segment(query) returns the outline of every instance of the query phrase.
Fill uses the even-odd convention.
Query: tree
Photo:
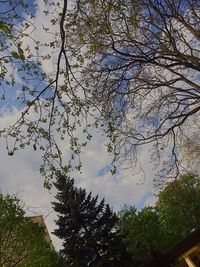
[[[175,167],[179,171],[179,164],[177,151],[187,135],[188,126],[198,125],[199,103],[199,27],[199,15],[200,1],[188,0],[139,0],[135,1],[125,0],[110,1],[80,0],[73,1],[73,5],[69,5],[67,0],[55,2],[50,1],[49,6],[44,11],[48,16],[52,16],[52,28],[55,24],[59,27],[52,42],[44,44],[36,40],[38,52],[40,46],[45,47],[45,54],[37,54],[38,64],[42,64],[40,59],[49,59],[54,51],[58,51],[55,72],[45,73],[35,63],[33,54],[29,53],[30,58],[28,67],[26,60],[18,72],[22,73],[24,83],[21,95],[24,107],[21,118],[11,127],[2,132],[2,136],[13,138],[13,146],[8,148],[10,156],[20,147],[32,144],[34,150],[39,149],[44,151],[44,164],[40,170],[44,175],[49,169],[49,174],[52,178],[57,167],[62,169],[64,164],[69,171],[72,167],[71,160],[75,159],[77,169],[82,168],[80,157],[82,151],[91,137],[91,128],[100,127],[109,139],[108,150],[114,154],[113,166],[115,171],[115,162],[122,161],[137,163],[138,155],[141,145],[152,144],[152,154],[154,162],[158,163],[163,155],[168,152],[169,160],[164,162],[163,169],[169,172]],[[70,145],[71,157],[68,163],[62,161],[63,148],[57,141],[57,133],[61,139],[68,139]],[[81,128],[86,135],[80,138],[76,131]],[[28,81],[31,80],[41,81],[33,84]],[[30,112],[35,112],[35,116],[31,117]]]
[[[188,174],[182,176],[178,179],[168,184],[164,189],[158,196],[158,200],[156,206],[158,210],[159,214],[160,220],[164,229],[169,233],[169,242],[172,244],[179,240],[183,239],[185,237],[194,229],[199,228],[200,222],[200,182],[199,177],[193,174]]]
[[[124,266],[125,263],[129,261],[128,254],[122,243],[121,238],[116,228],[117,216],[103,200],[98,203],[98,196],[92,198],[92,193],[87,194],[85,189],[77,188],[74,185],[74,180],[65,176],[66,175],[57,172],[57,179],[54,184],[58,191],[56,196],[57,202],[53,202],[54,209],[58,214],[58,218],[56,222],[57,228],[53,233],[63,240],[63,248],[60,253],[65,257],[70,266],[78,267],[81,266]]]
[[[200,182],[199,177],[193,174],[187,174],[174,181],[169,183],[158,195],[158,199],[156,203],[155,207],[146,207],[139,211],[134,207],[130,207],[125,209],[119,213],[119,228],[124,237],[124,241],[138,266],[142,266],[152,259],[152,254],[157,250],[164,251],[174,245],[191,233],[192,230],[199,228],[200,222]]]
[[[198,135],[199,137],[199,132],[197,128],[191,135],[189,138],[186,138],[185,142],[182,144],[180,152],[180,156],[182,164],[190,173],[199,173],[200,159],[200,145]]]
[[[81,84],[87,88],[86,93],[93,106],[98,107],[99,113],[98,120],[106,126],[110,141],[109,148],[114,154],[116,160],[125,160],[136,161],[141,145],[152,143],[154,148],[153,156],[155,161],[157,155],[159,161],[164,149],[171,147],[170,161],[167,168],[168,172],[174,167],[178,167],[177,149],[187,133],[187,125],[193,125],[198,122],[199,106],[199,84],[197,76],[199,75],[199,40],[199,11],[200,1],[141,0],[137,1],[77,1],[70,20],[68,26],[72,25],[74,34],[72,38],[80,41],[71,43],[71,48],[78,57],[81,56],[88,61],[82,72]],[[81,53],[84,46],[85,53]]]
[[[167,234],[162,228],[159,219],[159,214],[154,207],[146,207],[139,211],[134,207],[130,207],[123,210],[119,213],[119,228],[122,233],[124,237],[124,241],[128,248],[128,250],[136,262],[136,266],[141,266],[151,260],[153,251],[157,250],[157,249],[161,250],[166,247],[165,241],[167,240]]]
[[[44,229],[37,224],[32,222],[29,218],[24,217],[25,213],[22,207],[21,207],[19,199],[14,196],[5,195],[7,196],[0,195],[0,265],[12,267],[16,266],[21,267],[45,267],[43,266],[53,267],[57,266],[57,263],[61,260],[57,254],[44,239],[45,234]],[[58,265],[61,266],[67,266],[65,265]]]

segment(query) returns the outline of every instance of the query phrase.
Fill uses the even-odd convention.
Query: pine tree
[[[57,202],[52,203],[55,211],[58,213],[58,219],[55,224],[59,227],[54,232],[54,234],[63,240],[63,248],[61,252],[66,258],[70,266],[77,267],[87,267],[85,266],[99,267],[124,266],[124,259],[128,260],[126,250],[122,243],[122,239],[115,227],[118,220],[117,216],[110,208],[108,204],[106,206],[104,199],[99,202],[98,200],[98,196],[93,197],[91,191],[88,195],[85,189],[78,188],[74,186],[74,179],[69,178],[59,172],[56,182],[54,184],[58,191],[56,196]]]

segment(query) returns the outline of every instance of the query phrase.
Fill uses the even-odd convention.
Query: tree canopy
[[[23,110],[20,117],[15,124],[0,133],[8,140],[13,138],[12,146],[7,146],[10,156],[19,148],[31,144],[34,150],[39,149],[43,151],[44,164],[41,168],[41,173],[52,176],[57,167],[68,169],[72,168],[71,160],[75,159],[75,166],[79,171],[82,165],[80,158],[81,152],[92,137],[92,129],[99,126],[108,138],[108,151],[113,153],[113,173],[115,169],[115,162],[123,161],[130,162],[135,166],[141,146],[151,143],[153,160],[159,162],[166,151],[169,157],[163,165],[163,170],[169,172],[175,167],[179,171],[179,163],[177,150],[187,137],[187,130],[193,126],[193,132],[198,128],[199,100],[199,19],[200,1],[188,0],[139,0],[135,1],[123,0],[112,1],[76,0],[72,3],[66,0],[62,1],[46,1],[46,16],[51,18],[51,27],[53,32],[48,28],[42,27],[52,37],[51,41],[44,43],[40,40],[33,38],[34,26],[34,8],[29,6],[29,2],[16,1],[14,6],[10,1],[4,1],[9,8],[0,14],[1,47],[2,63],[9,67],[11,61],[15,72],[21,80],[17,86],[20,90],[19,99],[23,105]],[[55,67],[53,71],[45,72],[41,65],[43,60],[50,60]],[[33,46],[21,44],[27,37],[33,41]],[[63,151],[69,151],[69,162],[63,161]],[[63,147],[58,140],[68,139],[69,146]],[[19,5],[26,7],[26,12],[22,19]],[[2,71],[2,83],[7,82],[8,76]],[[12,23],[13,19],[22,26],[15,28]],[[81,128],[84,136],[79,137],[78,132]],[[13,80],[10,86],[16,86],[17,82]],[[26,22],[29,17],[30,23]]]
[[[119,219],[120,217],[119,226],[120,231],[123,233],[124,238],[124,242],[127,246],[129,252],[132,256],[135,262],[135,266],[142,266],[146,263],[152,259],[152,253],[157,249],[161,250],[166,247],[166,242],[168,238],[168,233],[163,229],[162,229],[160,221],[158,212],[153,207],[149,207],[143,208],[140,212],[134,207],[129,207],[119,213]]]
[[[17,266],[20,267],[45,267],[67,266],[61,263],[61,258],[54,250],[45,240],[45,232],[43,227],[39,226],[39,224],[32,222],[30,218],[26,218],[23,208],[20,204],[20,200],[16,197],[7,195],[6,196],[0,195],[0,266],[11,267]]]
[[[199,177],[193,174],[189,174],[180,177],[176,180],[170,183],[159,193],[157,202],[156,202],[155,207],[146,207],[138,211],[133,207],[127,208],[119,213],[120,220],[119,227],[125,236],[124,241],[138,265],[136,266],[142,266],[147,262],[152,259],[152,253],[158,250],[164,251],[172,246],[177,242],[189,235],[192,230],[199,228],[200,222],[200,181]]]
[[[156,206],[158,210],[160,219],[163,223],[163,227],[167,229],[168,233],[173,233],[168,235],[171,239],[170,243],[171,242],[175,242],[183,238],[191,232],[191,230],[199,228],[200,222],[200,211],[199,207],[200,203],[200,180],[199,176],[192,174],[182,176],[178,179],[168,184],[164,190],[158,195],[158,200]]]

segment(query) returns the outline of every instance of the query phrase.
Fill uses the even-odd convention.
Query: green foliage
[[[15,52],[17,51],[12,51],[11,54],[12,55],[14,59],[18,59],[25,60],[25,58],[23,53],[21,50],[21,53]]]
[[[4,31],[6,33],[10,33],[11,32],[11,28],[10,25],[8,25],[4,24],[2,20],[0,22],[0,31]]]
[[[37,224],[38,223],[33,223],[30,219],[25,217],[25,213],[22,207],[21,207],[19,199],[14,196],[5,195],[7,196],[0,195],[0,266],[10,267],[14,266],[21,267],[55,267],[59,260],[59,256],[53,249],[44,239],[45,233],[44,229]],[[61,267],[62,265],[58,266]]]
[[[66,258],[69,265],[74,267],[91,266],[99,267],[108,266],[108,267],[115,266],[125,266],[124,264],[130,259],[122,242],[122,238],[115,227],[118,220],[116,214],[112,212],[109,206],[104,203],[104,200],[98,202],[98,196],[92,197],[91,191],[88,195],[85,190],[74,186],[74,180],[67,177],[61,173],[57,173],[57,179],[54,184],[58,191],[56,196],[57,202],[53,202],[54,209],[58,214],[58,219],[55,224],[59,227],[53,233],[63,240],[63,248],[60,253]]]
[[[152,251],[158,248],[161,249],[163,248],[166,234],[162,229],[159,220],[159,216],[154,207],[147,207],[139,211],[134,207],[129,207],[119,213],[120,222],[119,223],[119,227],[125,237],[124,241],[138,266],[142,265],[151,259],[151,255]]]
[[[200,178],[194,174],[182,175],[179,179],[178,179],[173,182],[169,183],[164,189],[158,196],[158,200],[156,204],[159,214],[160,220],[164,229],[169,233],[169,242],[173,243],[185,237],[193,229],[199,228],[200,224]]]
[[[147,261],[151,259],[151,253],[157,250],[157,249],[163,251],[174,245],[174,244],[188,235],[191,231],[193,229],[199,228],[200,224],[200,181],[199,177],[193,174],[188,174],[180,177],[176,180],[168,184],[159,194],[155,207],[146,207],[139,211],[136,208],[132,207],[125,209],[119,213],[119,228],[124,236],[124,241],[137,263],[137,266],[143,266]]]

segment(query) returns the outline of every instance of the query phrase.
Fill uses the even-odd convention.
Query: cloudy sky
[[[137,170],[125,170],[122,165],[116,175],[112,176],[110,172],[110,164],[111,159],[107,153],[107,150],[104,144],[105,138],[98,132],[94,132],[93,139],[83,154],[82,158],[84,167],[81,175],[76,173],[74,175],[77,185],[85,188],[89,191],[92,190],[93,194],[98,194],[100,198],[105,198],[108,203],[112,206],[115,211],[120,210],[124,204],[128,204],[135,205],[139,208],[153,203],[154,199],[153,195],[155,192],[153,186],[154,171],[153,171],[148,147],[144,148],[141,154],[141,160],[145,175],[141,173],[137,174]],[[55,226],[54,223],[56,216],[51,207],[51,203],[54,191],[50,192],[44,189],[43,185],[44,179],[39,172],[39,168],[41,164],[41,155],[39,151],[34,151],[31,147],[17,152],[12,157],[8,155],[5,142],[1,140],[0,160],[1,164],[0,173],[0,189],[2,193],[18,194],[21,199],[26,204],[27,214],[33,215],[42,214],[45,218],[49,231],[52,232]],[[0,129],[13,123],[20,113],[20,107],[15,105],[13,100],[15,99],[17,93],[15,91],[13,95],[8,95],[8,100],[5,104],[0,106],[1,111],[0,116]],[[45,36],[42,30],[42,26],[48,27],[51,23],[43,13],[44,8],[43,0],[38,0],[38,6],[36,12],[36,35],[42,42],[49,42],[49,36]],[[45,61],[43,64],[43,69],[48,72],[52,70],[53,66],[51,61]],[[59,248],[61,243],[56,237],[52,235],[53,242],[56,248]]]
[[[116,211],[121,209],[124,204],[134,204],[139,208],[149,204],[153,203],[153,194],[154,192],[152,178],[154,177],[149,155],[148,150],[144,151],[142,160],[146,177],[143,177],[142,173],[137,175],[135,171],[119,169],[116,175],[110,175],[109,155],[107,153],[103,137],[97,132],[92,141],[86,150],[83,155],[83,171],[81,175],[75,174],[74,175],[77,185],[85,188],[89,191],[92,190],[93,194],[98,194],[100,199],[105,198],[106,200]],[[40,176],[39,169],[42,161],[40,151],[33,151],[32,147],[19,151],[12,156],[9,156],[6,149],[6,144],[1,140],[0,160],[1,164],[0,173],[0,189],[3,193],[18,194],[25,204],[27,211],[30,216],[42,214],[45,218],[50,233],[54,228],[54,220],[56,217],[52,209],[51,204],[53,197],[54,191],[49,191],[43,188],[44,177]],[[0,120],[1,128],[12,121],[16,115],[7,113]],[[52,239],[56,248],[60,248],[60,243],[55,236],[52,235]]]

